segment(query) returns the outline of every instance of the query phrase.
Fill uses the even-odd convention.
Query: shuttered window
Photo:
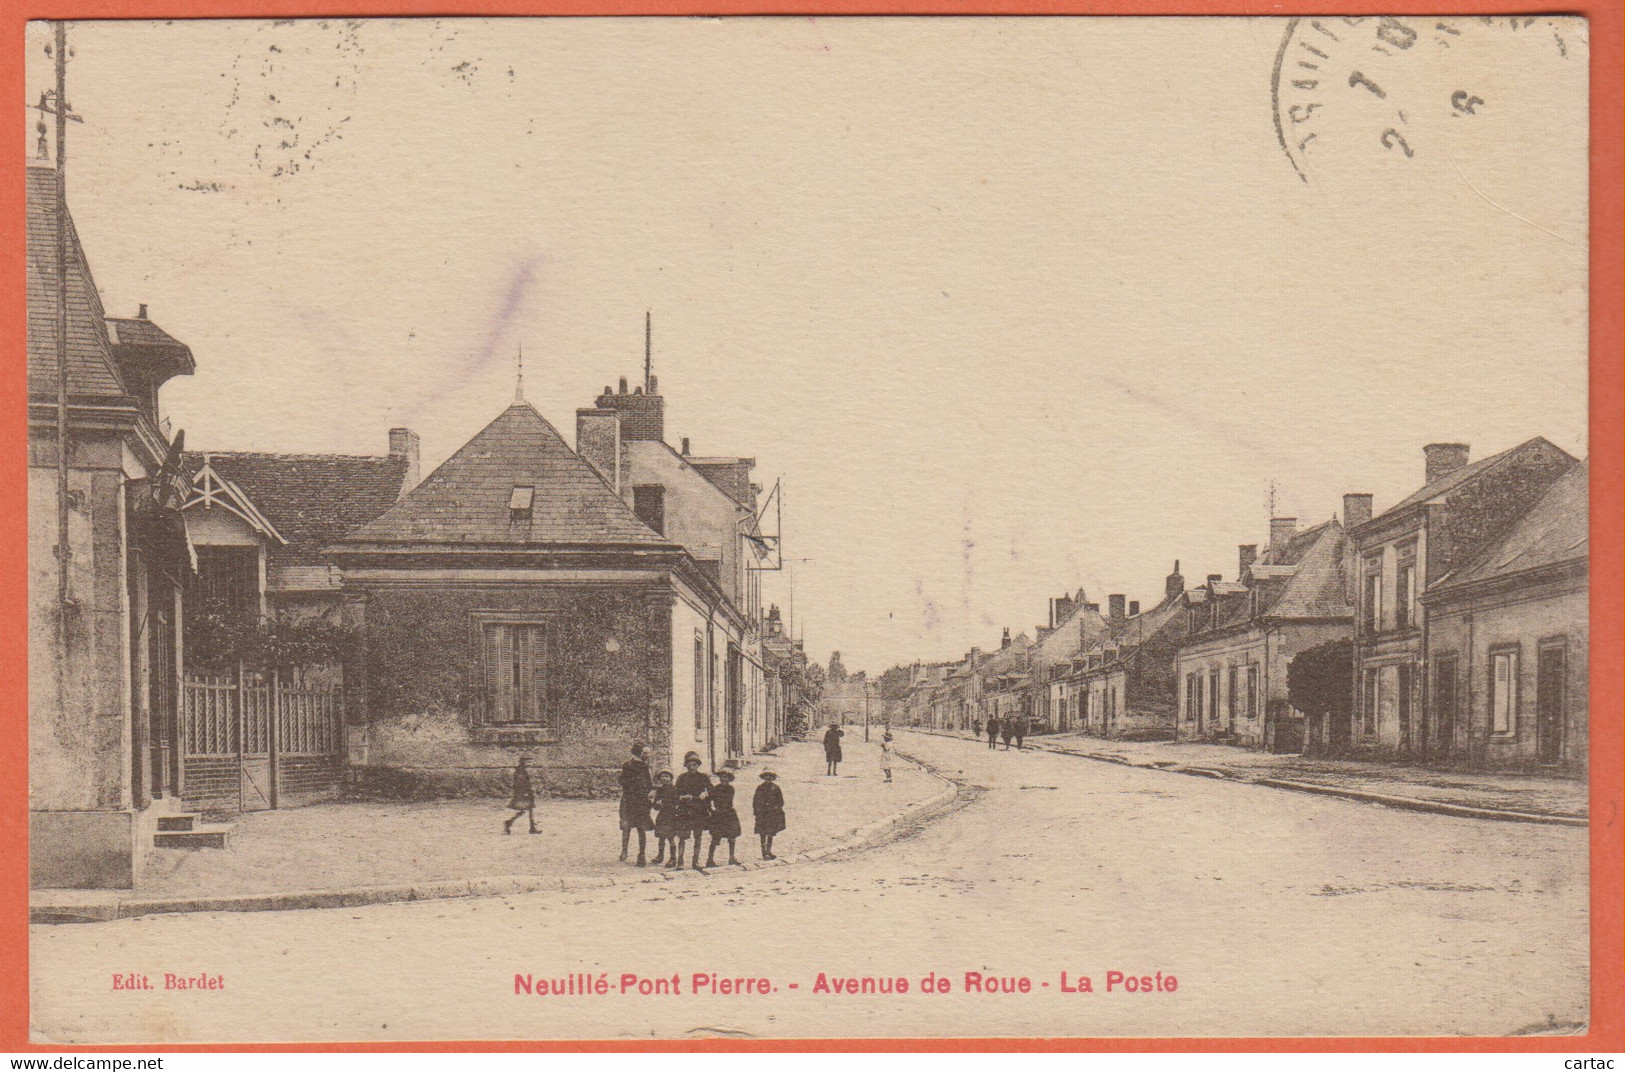
[[[547,628],[541,624],[486,623],[484,627],[484,654],[487,697],[487,722],[494,724],[544,725],[550,722],[547,688],[549,677]]]
[[[1514,650],[1491,652],[1490,661],[1490,699],[1491,729],[1493,733],[1501,734],[1512,733],[1516,726],[1518,691],[1518,652]]]

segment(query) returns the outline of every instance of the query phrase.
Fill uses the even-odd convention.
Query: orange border
[[[33,1052],[129,1052],[800,1051],[907,1051],[1304,1052],[1617,1052],[1625,1049],[1625,857],[1620,814],[1625,758],[1622,748],[1622,671],[1625,552],[1620,523],[1625,512],[1625,336],[1622,332],[1625,250],[1622,244],[1622,4],[1587,0],[1564,6],[1485,0],[1382,2],[1378,0],[947,0],[343,0],[0,0],[0,99],[25,104],[23,57],[25,21],[54,18],[351,17],[428,15],[1021,14],[1525,14],[1540,10],[1584,14],[1591,20],[1591,549],[1591,687],[1592,1012],[1588,1035],[1532,1038],[1172,1039],[675,1040],[660,1042],[509,1042],[101,1047],[44,1047],[28,1043],[26,791],[26,480],[26,420],[24,144],[0,154],[0,282],[10,329],[0,339],[0,455],[9,460],[0,475],[0,724],[0,1048]]]

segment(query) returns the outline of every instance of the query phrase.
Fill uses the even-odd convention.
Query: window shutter
[[[513,694],[514,668],[513,627],[501,624],[493,624],[488,627],[488,635],[492,638],[493,656],[490,663],[494,679],[492,693],[492,721],[506,723],[515,720],[515,698]]]

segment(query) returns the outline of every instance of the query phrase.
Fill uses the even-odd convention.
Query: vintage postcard
[[[1592,645],[1588,348],[1590,23],[1583,16],[442,18],[29,22],[25,42],[26,233],[29,1023],[36,1045],[856,1039],[1503,1038],[1586,1035],[1600,994],[1592,935],[1592,778],[1591,683],[1620,653]]]

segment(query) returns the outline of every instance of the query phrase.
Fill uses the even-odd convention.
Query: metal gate
[[[184,686],[184,703],[179,727],[184,760],[181,795],[190,806],[208,810],[257,811],[336,796],[342,777],[343,728],[341,688],[331,685],[283,684],[276,675],[240,669],[236,675],[188,678]]]

